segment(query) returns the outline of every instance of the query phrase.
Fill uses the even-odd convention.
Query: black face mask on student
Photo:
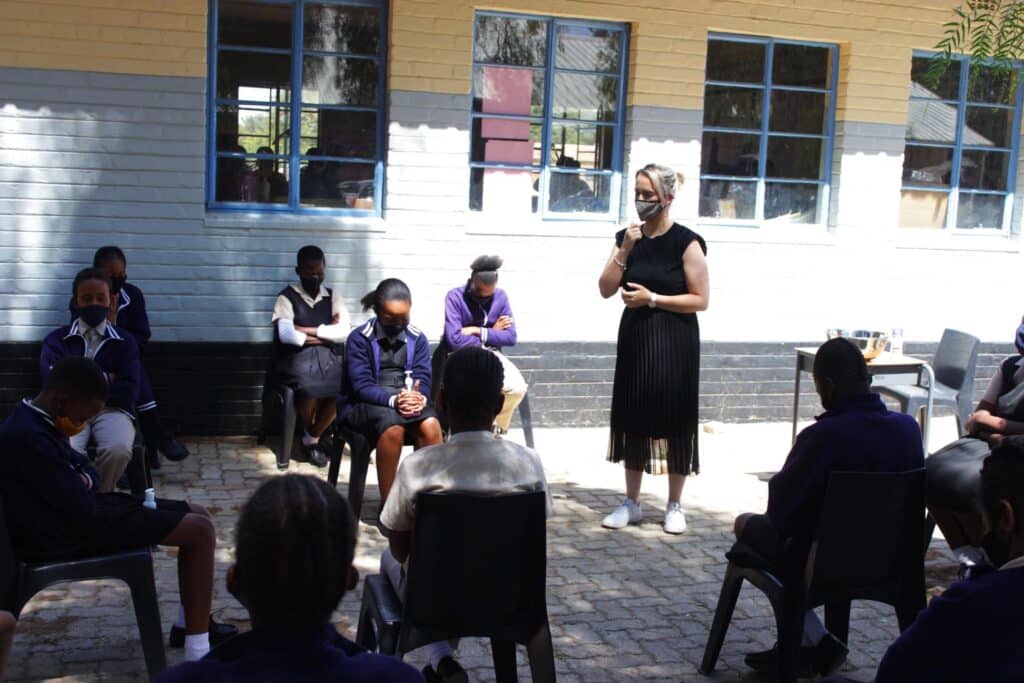
[[[90,327],[95,328],[107,318],[110,310],[109,306],[95,304],[82,307],[77,307],[77,312],[80,318]]]
[[[310,297],[315,297],[319,291],[322,283],[322,279],[318,277],[304,277],[300,276],[300,282],[303,289]]]
[[[127,280],[127,276],[118,276],[116,277],[111,277],[111,293],[116,294],[120,292]]]
[[[381,324],[381,328],[385,335],[389,337],[396,337],[405,332],[407,325],[402,324],[396,325],[391,325]]]

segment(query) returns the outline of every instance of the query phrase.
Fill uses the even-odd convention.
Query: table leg
[[[801,378],[801,360],[798,354],[796,362],[796,367],[794,385],[793,414],[792,415],[792,432],[791,443],[795,443],[797,431],[797,425],[799,413],[800,392]]]
[[[925,415],[922,421],[922,435],[925,455],[927,456],[929,443],[930,425],[933,409],[933,392],[935,384],[935,377],[933,369],[926,363],[922,369],[926,376],[928,381],[927,401],[925,411]]]

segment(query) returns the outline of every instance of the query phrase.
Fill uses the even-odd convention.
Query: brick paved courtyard
[[[737,512],[763,510],[767,494],[766,475],[781,465],[788,447],[789,428],[787,424],[724,425],[701,435],[702,474],[688,481],[684,497],[689,529],[683,536],[669,537],[660,528],[667,484],[663,478],[646,478],[641,500],[648,515],[643,525],[614,533],[600,528],[600,519],[621,500],[622,469],[603,461],[606,430],[538,430],[536,447],[543,457],[554,500],[554,515],[549,523],[549,606],[559,681],[735,681],[753,678],[742,662],[744,651],[768,648],[775,639],[774,622],[768,604],[755,589],[746,586],[740,598],[715,676],[708,680],[697,673],[724,570],[723,554],[731,544],[731,523]],[[127,589],[115,582],[94,582],[50,589],[34,598],[21,617],[8,673],[8,680],[142,680],[146,675]],[[215,516],[219,541],[214,617],[248,628],[247,614],[225,589],[223,577],[232,557],[233,527],[241,504],[263,479],[276,473],[272,452],[247,438],[189,442],[195,455],[180,465],[169,463],[157,475],[158,496],[183,497],[207,506]],[[883,651],[898,631],[890,608],[860,602],[853,607],[850,638],[851,654],[842,672],[858,680],[871,680]],[[161,549],[154,557],[165,631],[178,610],[174,553]],[[386,542],[374,526],[361,523],[356,562],[361,575],[377,571],[377,559]],[[942,540],[935,541],[929,554],[927,577],[930,592],[938,591],[955,577],[955,566]],[[459,651],[472,680],[493,680],[489,650],[481,640],[467,640]],[[362,584],[342,601],[335,620],[351,638]],[[932,448],[954,437],[954,427],[949,420],[937,420]],[[378,506],[372,468],[364,510],[368,514]],[[181,651],[168,650],[169,663],[180,661]],[[293,464],[292,471],[313,472],[316,468]],[[521,677],[529,679],[520,651]],[[420,667],[424,663],[414,655],[407,660]]]

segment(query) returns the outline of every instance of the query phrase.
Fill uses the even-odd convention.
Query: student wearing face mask
[[[672,220],[669,214],[681,177],[668,167],[652,164],[641,169],[635,176],[635,204],[641,222],[616,233],[616,244],[599,277],[599,291],[605,299],[619,292],[625,306],[620,319],[612,399],[609,461],[625,463],[626,497],[622,505],[602,520],[605,528],[618,529],[640,522],[643,515],[638,499],[643,474],[668,474],[668,498],[663,527],[668,534],[685,532],[686,522],[680,500],[686,476],[699,471],[698,444],[698,396],[700,340],[697,312],[707,310],[709,295],[705,242],[699,235]]]
[[[121,401],[119,379],[111,380],[112,371],[89,359],[70,353],[47,367],[41,392],[32,399],[22,400],[0,426],[0,497],[10,539],[18,560],[35,561],[74,559],[156,545],[177,547],[180,606],[177,618],[170,631],[170,647],[184,648],[186,661],[198,660],[213,646],[237,633],[235,626],[215,623],[210,617],[216,535],[208,510],[185,501],[157,499],[153,509],[128,494],[102,492],[102,478],[83,454],[70,443],[110,405]],[[83,318],[101,314],[83,310]],[[110,337],[103,348],[114,345]]]
[[[98,491],[111,492],[131,460],[135,435],[134,410],[138,400],[141,367],[138,348],[133,338],[109,322],[111,307],[111,281],[104,270],[90,268],[81,271],[74,277],[72,297],[76,317],[73,322],[50,333],[43,342],[40,358],[40,371],[44,384],[55,363],[64,358],[77,356],[94,360],[104,372],[110,387],[106,406],[87,421],[79,432],[71,436],[71,447],[84,454],[91,439],[96,445],[96,468],[100,475]]]
[[[323,286],[326,265],[323,251],[316,246],[307,245],[298,250],[295,272],[300,280],[279,292],[273,312],[275,351],[274,365],[277,381],[295,389],[297,411],[304,430],[301,445],[309,462],[319,467],[325,466],[329,460],[320,445],[320,438],[336,418],[336,400],[341,386],[342,366],[338,351],[350,332],[349,316],[343,300],[329,288]]]
[[[140,289],[127,281],[127,265],[125,253],[118,246],[108,245],[98,249],[93,256],[93,267],[105,271],[111,282],[111,303],[107,321],[133,338],[142,357],[151,337],[151,330],[144,296]],[[144,441],[151,454],[159,452],[172,461],[181,461],[190,455],[187,447],[175,438],[164,426],[161,420],[154,391],[144,365],[140,365],[139,396],[136,412]],[[160,468],[159,458],[152,455],[149,460],[154,468]],[[72,301],[71,308],[71,322],[77,317]]]
[[[474,260],[471,266],[471,275],[465,285],[450,290],[446,296],[444,335],[442,342],[444,354],[469,346],[481,346],[495,353],[501,362],[504,374],[503,394],[505,398],[501,411],[495,419],[495,428],[499,434],[507,433],[513,413],[525,396],[528,387],[522,375],[512,362],[502,353],[502,349],[517,344],[517,331],[506,291],[497,287],[498,271],[503,263],[501,257],[483,255]]]
[[[978,495],[978,485],[982,464],[986,456],[1008,436],[1024,434],[1024,318],[1015,333],[1015,343],[1018,353],[1003,360],[966,426],[969,435],[955,441],[929,456],[926,461],[928,509],[965,571],[985,558],[980,544],[983,534],[982,505]]]
[[[375,315],[349,335],[346,345],[344,373],[338,411],[339,418],[349,427],[363,434],[376,449],[376,464],[382,505],[387,498],[393,483],[403,445],[408,442],[417,449],[442,442],[441,426],[427,397],[431,390],[431,372],[429,344],[425,334],[409,324],[411,292],[403,281],[389,277],[360,300],[364,311],[372,309]]]

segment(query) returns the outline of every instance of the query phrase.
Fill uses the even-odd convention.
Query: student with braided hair
[[[347,589],[352,588],[357,577],[352,566],[357,528],[347,501],[323,480],[312,476],[291,474],[271,478],[257,489],[242,510],[236,532],[235,564],[229,568],[226,579],[229,591],[248,609],[253,629],[225,643],[200,661],[170,668],[157,677],[158,683],[247,682],[289,681],[294,683],[327,681],[416,683],[423,680],[416,670],[395,658],[369,653],[340,635],[330,619]]]

